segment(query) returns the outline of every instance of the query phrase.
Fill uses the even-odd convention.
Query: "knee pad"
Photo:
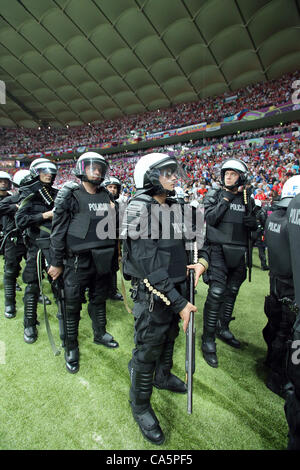
[[[17,266],[10,263],[5,263],[4,270],[4,277],[7,279],[16,279],[18,276],[20,270],[20,266]]]
[[[226,294],[230,296],[231,297],[236,297],[238,294],[240,288],[240,284],[230,284],[227,286],[226,293]]]
[[[215,301],[219,301],[217,302],[223,301],[223,299],[225,292],[225,286],[223,286],[211,285],[208,291],[208,296],[206,297],[209,297]]]
[[[80,317],[81,305],[76,302],[77,303],[66,302],[65,306],[66,310],[66,316],[75,318],[74,317],[78,318]]]
[[[31,284],[27,284],[27,287],[26,285],[24,296],[28,295],[32,295],[39,296],[40,292],[40,290],[38,284],[34,283],[29,283]]]

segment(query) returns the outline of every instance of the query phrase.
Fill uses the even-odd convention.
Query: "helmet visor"
[[[44,173],[42,174],[47,174],[56,175],[57,173],[57,169],[55,167],[47,166],[43,166],[45,167],[40,167],[36,168],[36,172],[39,174]]]
[[[181,164],[177,161],[173,159],[172,160],[168,160],[162,164],[158,165],[157,168],[158,168],[160,172],[160,176],[164,177],[168,180],[174,180],[174,176],[175,176],[175,180],[182,183],[186,183],[188,180],[188,178]]]
[[[95,181],[103,181],[104,177],[106,173],[106,165],[99,161],[99,159],[95,159],[91,158],[92,159],[84,159],[80,162],[79,163],[80,169],[79,167],[80,173],[81,175],[85,175],[86,176],[88,180]]]

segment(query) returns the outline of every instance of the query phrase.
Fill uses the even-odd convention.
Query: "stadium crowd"
[[[78,147],[98,144],[109,142],[121,144],[134,136],[142,138],[148,134],[195,124],[203,122],[217,122],[242,110],[257,110],[269,106],[275,106],[290,101],[293,91],[292,84],[299,76],[298,71],[284,75],[279,79],[254,84],[230,93],[225,93],[219,96],[205,98],[199,101],[175,105],[170,108],[147,112],[143,114],[126,116],[117,119],[94,123],[83,126],[68,126],[64,128],[39,127],[38,129],[8,128],[0,128],[1,150],[2,155],[53,151],[57,149],[71,150]]]
[[[88,313],[92,321],[94,343],[115,349],[120,345],[106,329],[106,299],[124,300],[117,290],[117,259],[120,255],[117,236],[103,240],[94,229],[100,206],[119,207],[119,200],[131,199],[137,188],[144,190],[147,203],[165,205],[167,194],[173,193],[179,162],[188,179],[176,181],[187,200],[202,203],[209,189],[214,189],[204,201],[207,246],[200,250],[195,264],[189,265],[209,286],[203,312],[202,354],[205,360],[211,367],[218,367],[215,343],[216,336],[234,348],[240,348],[241,344],[228,329],[240,286],[251,271],[251,244],[258,229],[264,231],[263,223],[259,226],[259,215],[268,210],[256,206],[250,194],[263,204],[271,204],[285,194],[284,184],[292,177],[300,174],[300,123],[296,121],[289,124],[242,132],[232,135],[204,139],[103,156],[88,152],[74,152],[74,158],[54,162],[42,159],[32,160],[30,167],[30,178],[11,195],[8,191],[11,185],[8,175],[2,175],[2,209],[5,216],[10,215],[13,229],[3,233],[5,312],[6,318],[14,318],[16,314],[15,290],[22,259],[26,257],[26,265],[21,277],[26,285],[24,296],[24,341],[32,345],[38,338],[37,304],[41,300],[46,304],[39,285],[42,274],[42,265],[35,262],[43,255],[54,298],[59,306],[64,302],[64,312],[60,312],[60,337],[64,343],[66,367],[71,374],[79,371],[79,356],[78,329],[82,304],[87,302],[85,295],[88,289]],[[163,444],[164,436],[149,402],[153,386],[179,393],[187,393],[186,384],[171,373],[173,352],[180,316],[187,326],[190,312],[198,309],[184,298],[187,262],[183,238],[175,245],[166,245],[170,255],[170,272],[164,273],[165,255],[150,238],[130,239],[130,230],[126,239],[123,271],[132,282],[132,298],[137,309],[142,305],[143,310],[136,310],[135,337],[141,339],[128,365],[131,380],[130,401],[133,415],[146,439],[155,444]],[[227,116],[245,107],[255,109],[289,101],[291,81],[297,74],[290,74],[277,81],[257,84],[238,91],[234,97],[224,96],[178,106],[158,113],[123,119],[92,126],[68,129],[27,130],[17,129],[2,130],[3,143],[0,148],[4,157],[13,152],[33,152],[51,148],[84,146],[90,143],[114,139],[124,140],[133,129],[142,134]],[[164,341],[154,346],[142,329],[148,330],[149,311],[159,314],[172,303],[167,336],[159,322],[154,336],[161,334]],[[293,414],[290,385],[284,375],[278,389],[274,376],[270,389],[287,400],[287,405]],[[296,314],[293,293],[284,288],[277,300],[283,318],[285,311],[281,301],[288,298],[290,311]],[[29,165],[23,160],[19,168],[1,167],[12,175],[20,169],[26,169]],[[158,259],[160,263],[154,267],[144,265],[145,260]],[[106,179],[109,175],[120,179],[121,185]],[[290,439],[289,448],[299,448],[299,443]],[[286,337],[292,339],[291,326],[287,326]],[[170,279],[175,285],[168,290],[165,286]],[[270,253],[277,256],[274,246],[269,244]],[[18,237],[7,238],[12,231],[18,232]],[[77,178],[77,185],[63,185]],[[274,224],[280,219],[274,208]],[[266,341],[269,348],[273,347],[275,340]],[[175,199],[167,199],[170,205],[178,203]],[[109,186],[115,186],[116,193],[110,193]],[[279,339],[282,332],[279,327],[276,333]],[[134,206],[138,197],[128,202]],[[61,276],[64,285],[55,281]],[[269,321],[273,314],[265,311]],[[144,252],[152,255],[143,259]],[[4,220],[3,230],[9,227]],[[87,230],[82,237],[82,226]],[[177,266],[184,267],[178,273]]]
[[[122,182],[122,197],[127,198],[133,195],[135,191],[133,179],[133,173],[136,162],[144,153],[157,152],[171,152],[179,157],[191,183],[183,189],[187,190],[191,199],[197,199],[200,203],[209,188],[218,186],[218,175],[221,163],[226,158],[233,157],[243,159],[248,165],[255,198],[260,200],[264,203],[271,203],[274,198],[280,196],[282,187],[287,178],[299,173],[300,147],[299,131],[300,123],[296,122],[280,126],[276,126],[233,134],[229,136],[216,137],[148,149],[112,154],[106,157],[110,164],[110,172]],[[59,189],[66,181],[77,180],[72,171],[75,164],[74,159],[69,159],[58,162],[58,174],[54,185]],[[17,170],[10,168],[2,168],[12,174]]]

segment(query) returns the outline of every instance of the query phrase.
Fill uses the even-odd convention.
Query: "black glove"
[[[223,189],[221,193],[221,196],[224,198],[228,199],[230,203],[235,197],[237,195],[233,193],[229,191],[228,191],[225,189]]]
[[[255,216],[251,215],[247,215],[243,217],[243,224],[248,228],[252,230],[256,230],[258,228],[258,224]]]

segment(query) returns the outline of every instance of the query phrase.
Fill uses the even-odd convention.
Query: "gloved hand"
[[[224,198],[228,199],[229,203],[230,202],[234,199],[236,195],[235,194],[231,192],[226,190],[227,189],[223,189],[221,193],[221,196]]]
[[[251,215],[247,215],[243,217],[243,224],[248,228],[252,230],[256,230],[258,228],[258,224],[255,216]]]

